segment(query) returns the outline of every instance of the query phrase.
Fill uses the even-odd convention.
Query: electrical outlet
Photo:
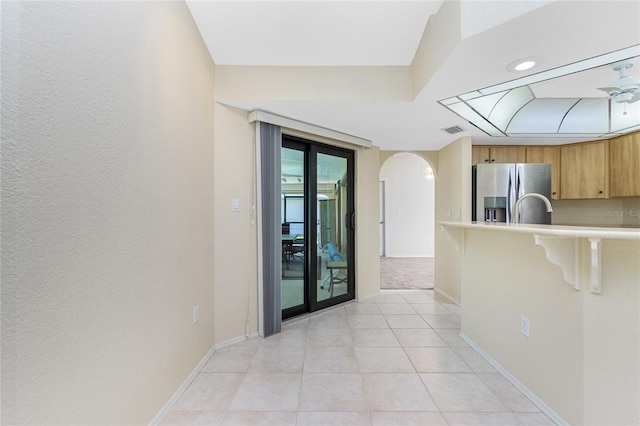
[[[530,325],[529,320],[527,317],[521,316],[521,320],[520,325],[521,333],[526,336],[529,337]]]
[[[192,316],[193,320],[193,324],[195,324],[198,322],[199,318],[199,307],[200,306],[197,305],[193,306]]]

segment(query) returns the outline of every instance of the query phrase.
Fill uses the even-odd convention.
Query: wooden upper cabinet
[[[472,146],[472,164],[512,163],[524,163],[526,160],[526,148],[523,146]]]
[[[481,164],[486,164],[490,163],[490,148],[487,146],[472,146],[472,165]]]
[[[491,156],[492,162],[499,163],[524,163],[526,160],[526,148],[523,146],[503,146],[499,147],[492,147],[491,152]]]
[[[585,199],[608,198],[608,141],[598,141],[600,142],[572,144],[560,147],[561,170],[560,175],[560,188],[562,199]]]
[[[550,163],[552,170],[551,193],[552,199],[561,199],[560,184],[560,148],[557,146],[526,146],[526,163]]]
[[[636,132],[609,140],[609,193],[610,197],[621,197],[640,196],[640,132]]]

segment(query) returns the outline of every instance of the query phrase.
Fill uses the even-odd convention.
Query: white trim
[[[383,256],[380,257],[388,257],[389,251],[389,233],[388,220],[389,216],[388,207],[388,179],[383,179],[379,178],[379,182],[382,186],[383,193],[384,199],[382,200],[383,218],[383,237],[384,241],[382,242],[383,246]]]
[[[436,256],[432,255],[391,255],[387,256],[382,256],[380,257],[391,258],[399,258],[397,259],[404,258],[433,258]]]
[[[351,135],[334,130],[304,122],[275,114],[259,110],[253,110],[248,117],[249,123],[257,122],[264,122],[279,126],[284,128],[288,128],[329,138],[345,142],[362,147],[371,148],[373,143],[370,140]]]
[[[546,415],[555,423],[558,425],[568,425],[570,424],[566,421],[542,400],[511,374],[494,359],[482,349],[471,339],[463,333],[461,331],[460,337],[466,342],[484,358],[510,382],[528,398]]]
[[[259,337],[258,332],[254,332],[247,336],[243,336],[245,335],[240,336],[227,340],[215,345],[215,349],[216,351],[229,346],[249,340],[253,338]]]
[[[158,425],[168,413],[173,405],[182,395],[195,379],[202,369],[217,350],[254,338],[259,336],[256,331],[249,336],[239,336],[235,338],[227,340],[213,346],[201,360],[170,398],[149,423],[151,425]]]
[[[372,299],[378,296],[382,295],[382,290],[377,291],[379,292],[375,292],[362,297],[359,297],[355,299],[355,302],[359,303],[368,300]]]
[[[173,405],[182,395],[190,385],[206,364],[215,351],[217,346],[214,345],[200,361],[188,376],[160,410],[149,423],[151,425],[158,425],[168,413]]]
[[[457,300],[447,293],[440,289],[434,286],[433,290],[450,301],[454,304],[458,306],[461,306],[461,302]]]

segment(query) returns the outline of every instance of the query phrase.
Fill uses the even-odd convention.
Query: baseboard
[[[359,297],[354,300],[357,302],[363,302],[370,299],[374,298],[382,294],[380,290],[379,291],[369,294],[363,297]]]
[[[256,331],[246,336],[239,336],[225,341],[217,344],[214,347],[214,351],[217,350],[221,349],[225,347],[251,339],[259,336],[257,331]]]
[[[387,255],[385,256],[381,256],[381,258],[434,258],[434,255]]]
[[[460,337],[466,342],[497,370],[510,382],[528,398],[546,415],[555,423],[558,425],[570,425],[564,419],[543,401],[503,367],[487,353],[482,349],[471,339],[463,333],[461,331]]]
[[[159,423],[166,415],[175,402],[179,399],[207,363],[216,350],[259,336],[257,331],[247,336],[240,336],[220,343],[213,346],[201,360],[160,410],[149,423],[151,425],[158,425]]]
[[[462,306],[461,305],[460,301],[457,300],[447,293],[436,287],[434,287],[433,290],[440,295],[444,297],[454,304],[460,306]]]
[[[165,404],[149,423],[151,425],[158,425],[160,421],[164,418],[169,411],[171,407],[186,390],[206,364],[217,348],[214,345],[201,360]]]

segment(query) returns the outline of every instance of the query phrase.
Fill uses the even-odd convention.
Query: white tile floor
[[[265,339],[256,338],[218,350],[161,422],[168,425],[552,425],[551,421],[530,401],[459,337],[460,309],[428,290],[385,290],[381,295],[361,303],[354,303],[284,325],[282,333]]]

